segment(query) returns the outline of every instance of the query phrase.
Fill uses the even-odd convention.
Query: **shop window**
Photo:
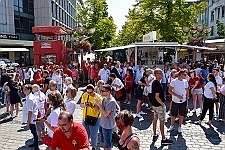
[[[223,6],[222,9],[222,17],[224,17],[225,15],[225,6]]]
[[[214,21],[214,11],[212,11],[211,14],[211,21]]]
[[[42,64],[46,64],[47,62],[51,62],[56,63],[56,54],[42,54],[41,57],[41,62]]]

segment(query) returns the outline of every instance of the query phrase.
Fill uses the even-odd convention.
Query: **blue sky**
[[[132,4],[136,4],[135,3],[136,0],[107,0],[108,6],[109,15],[111,15],[113,17],[114,21],[118,28],[117,29],[117,34],[118,32],[118,31],[122,29],[122,27],[124,24],[126,20],[125,15],[129,14],[128,13],[129,8],[132,8]]]

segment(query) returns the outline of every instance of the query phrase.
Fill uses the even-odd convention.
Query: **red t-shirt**
[[[64,71],[64,73],[68,75],[70,77],[72,77],[72,71],[70,69],[66,68]]]
[[[87,73],[88,71],[87,67],[85,63],[82,63],[82,69],[83,73]]]
[[[38,84],[38,85],[42,84],[43,80],[39,80],[43,77],[40,76],[42,75],[37,73],[35,76],[34,83],[34,84]]]
[[[98,78],[98,74],[100,70],[100,68],[95,68],[94,73],[94,78],[97,79]]]
[[[125,88],[128,89],[130,87],[132,87],[133,79],[131,75],[129,75],[125,74],[124,78],[125,82]],[[128,81],[130,82],[127,82]]]
[[[81,149],[86,148],[90,149],[89,144],[88,137],[87,133],[85,129],[81,124],[74,122],[73,123],[73,130],[71,136],[68,138],[67,138],[59,127],[54,131],[54,135],[53,136],[51,146],[52,149],[56,149],[57,146],[60,150],[77,150]]]
[[[202,88],[200,81],[200,78],[197,76],[193,78],[190,77],[189,81],[189,85],[192,86],[194,86],[196,81],[198,81],[198,83],[196,87],[194,88],[197,89]]]

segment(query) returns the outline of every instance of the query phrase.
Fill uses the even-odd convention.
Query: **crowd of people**
[[[157,121],[160,120],[160,129],[162,136],[161,145],[168,145],[173,144],[172,140],[166,138],[164,134],[164,124],[166,119],[170,119],[171,124],[167,132],[174,131],[175,120],[179,120],[178,133],[182,133],[182,123],[189,110],[193,113],[199,112],[201,115],[199,119],[195,124],[200,125],[205,117],[209,109],[209,118],[208,125],[212,125],[213,116],[225,126],[225,80],[222,68],[215,60],[212,64],[209,60],[206,62],[188,62],[174,63],[172,68],[165,64],[162,69],[154,67],[150,68],[139,62],[137,67],[130,62],[121,63],[118,61],[104,60],[100,61],[87,59],[87,62],[83,61],[81,65],[82,71],[82,78],[83,84],[87,84],[86,89],[81,98],[80,107],[83,107],[82,120],[82,125],[73,121],[73,116],[75,111],[76,105],[75,99],[79,85],[79,73],[77,64],[72,63],[67,67],[50,63],[32,72],[29,68],[23,69],[19,66],[15,72],[7,73],[5,69],[2,70],[1,81],[1,85],[3,92],[2,96],[6,107],[6,112],[13,118],[18,116],[19,106],[23,107],[23,122],[29,127],[34,138],[34,143],[28,147],[33,147],[37,150],[40,141],[54,149],[90,149],[90,145],[93,150],[97,147],[98,132],[100,134],[102,145],[105,150],[110,150],[112,147],[112,142],[113,134],[119,133],[118,149],[123,150],[138,150],[140,147],[140,141],[137,134],[132,130],[132,125],[135,117],[140,118],[147,113],[154,115],[153,124],[153,141],[156,142],[159,136],[156,132],[157,125]],[[132,99],[137,98],[136,111],[133,115],[130,110],[122,110],[121,103],[128,105],[135,103]],[[190,99],[193,103],[193,108],[189,107],[188,102]],[[143,107],[149,108],[149,112],[143,112]],[[166,113],[166,101],[170,102]],[[16,115],[13,114],[16,109]]]

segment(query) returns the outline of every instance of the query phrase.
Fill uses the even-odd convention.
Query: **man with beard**
[[[65,111],[61,113],[60,112],[58,119],[58,125],[59,127],[54,131],[53,140],[52,138],[51,148],[52,150],[56,150],[58,148],[61,150],[89,150],[89,145],[88,136],[85,129],[82,125],[77,123],[73,121],[73,116],[69,112],[65,112]]]

